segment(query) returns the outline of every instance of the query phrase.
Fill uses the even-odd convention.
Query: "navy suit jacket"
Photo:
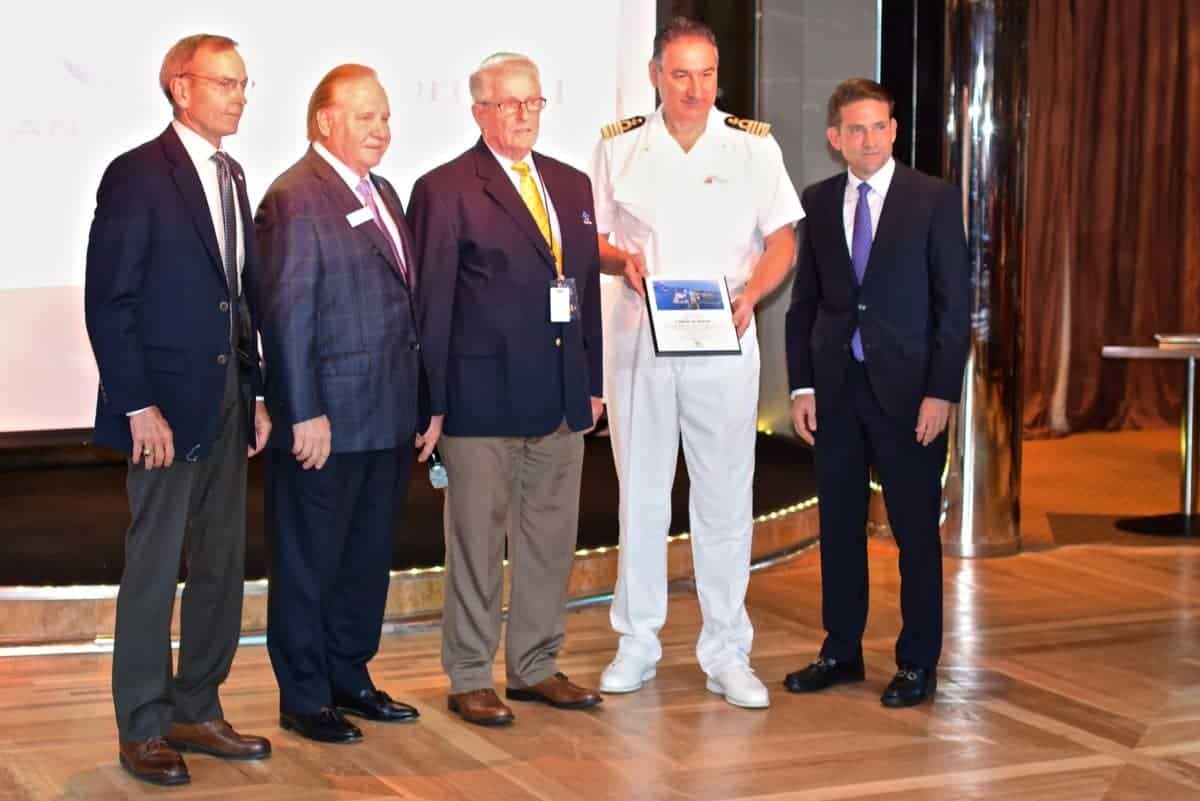
[[[855,327],[860,327],[868,377],[882,407],[894,418],[915,421],[921,400],[927,396],[958,402],[969,341],[969,261],[963,225],[960,194],[954,186],[898,164],[884,202],[861,288],[857,282],[847,245],[842,211],[848,177],[844,172],[806,188],[801,199],[807,213],[785,329],[790,388],[815,388],[818,410],[838,402],[852,355],[849,344]]]
[[[537,153],[531,154],[561,228],[564,276],[575,280],[580,320],[563,324],[550,322],[549,288],[557,273],[551,251],[509,177],[481,139],[474,148],[420,178],[414,186],[409,211],[418,253],[422,343],[431,415],[445,414],[444,432],[459,436],[541,436],[555,431],[564,420],[571,430],[580,431],[592,426],[590,396],[602,397],[602,345],[599,287],[599,263],[591,185],[585,173]]]
[[[128,452],[132,446],[127,412],[155,405],[171,427],[178,460],[195,461],[205,457],[219,434],[228,359],[237,357],[231,350],[229,307],[231,300],[208,203],[194,164],[170,125],[162,135],[115,159],[102,175],[87,251],[85,295],[85,320],[100,374],[94,439],[97,444]],[[244,256],[238,349],[243,355],[243,397],[262,393],[252,301],[258,263],[242,167],[234,163],[234,182],[241,214]]]
[[[261,261],[260,297],[268,408],[274,420],[270,447],[291,448],[293,424],[326,414],[330,422],[333,453],[351,453],[409,445],[416,428],[419,357],[413,297],[382,231],[371,219],[352,227],[346,216],[363,208],[363,203],[327,161],[311,149],[276,179],[265,194],[255,218]],[[413,251],[400,200],[389,182],[374,174],[370,175],[401,235],[403,258],[411,271],[414,267]]]

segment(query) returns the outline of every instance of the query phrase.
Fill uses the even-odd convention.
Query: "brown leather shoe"
[[[133,776],[143,781],[161,785],[180,785],[190,782],[190,776],[182,756],[162,737],[154,737],[146,740],[138,741],[119,740],[119,761],[122,767]]]
[[[268,757],[271,753],[271,743],[264,737],[238,734],[229,723],[223,720],[215,720],[208,722],[193,724],[175,722],[171,724],[167,739],[172,747],[181,752],[195,752],[226,759],[245,760],[256,760]]]
[[[449,694],[448,699],[448,709],[456,713],[466,721],[478,725],[493,726],[510,724],[514,718],[512,710],[501,701],[493,689],[487,688],[456,694]]]
[[[585,709],[601,703],[603,699],[597,691],[581,687],[571,682],[564,673],[559,672],[534,685],[523,688],[506,688],[506,697],[511,700],[540,702],[562,709]]]

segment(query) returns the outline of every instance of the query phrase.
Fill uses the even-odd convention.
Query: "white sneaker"
[[[707,678],[706,689],[711,692],[723,696],[727,703],[744,708],[767,708],[769,704],[768,690],[748,665],[735,664],[722,670]]]
[[[631,693],[641,689],[644,683],[654,678],[656,674],[656,663],[645,661],[638,657],[627,654],[618,653],[601,674],[599,688],[601,692],[618,694],[623,693]]]

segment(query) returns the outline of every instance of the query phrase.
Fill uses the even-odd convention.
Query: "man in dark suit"
[[[505,530],[513,577],[506,643],[507,698],[571,709],[587,708],[601,701],[598,693],[573,684],[557,670],[555,660],[564,638],[564,602],[576,542],[584,431],[592,429],[601,410],[602,378],[598,255],[590,181],[582,172],[533,151],[545,103],[536,66],[523,55],[501,53],[488,58],[471,77],[472,111],[483,135],[473,148],[417,180],[409,208],[421,271],[421,334],[431,413],[429,427],[418,439],[423,461],[438,443],[449,475],[446,503],[446,575],[442,660],[451,681],[449,708],[471,723],[490,725],[510,723],[514,715],[493,690],[492,663],[500,640]]]
[[[388,99],[373,70],[352,63],[332,69],[316,87],[308,107],[309,151],[270,186],[255,217],[262,260],[261,300],[268,401],[276,425],[267,453],[266,516],[271,555],[267,645],[280,690],[280,725],[312,740],[347,743],[361,739],[362,731],[345,719],[344,712],[377,721],[410,721],[418,712],[375,687],[366,665],[379,648],[397,516],[407,488],[415,429],[419,359],[412,294],[414,263],[402,206],[390,183],[369,171],[379,163],[390,142]]]
[[[947,448],[946,428],[952,406],[959,398],[968,345],[969,267],[959,192],[952,186],[897,164],[891,156],[896,130],[891,94],[874,81],[855,79],[840,84],[829,101],[827,138],[848,164],[848,171],[808,187],[801,198],[808,215],[801,246],[786,330],[793,424],[801,437],[815,446],[820,517],[823,620],[827,635],[817,661],[786,677],[785,686],[793,692],[809,692],[865,678],[861,644],[867,616],[868,580],[866,541],[869,467],[874,466],[881,480],[888,515],[900,553],[902,629],[894,652],[899,669],[880,699],[888,707],[912,706],[933,694],[942,639],[942,573],[939,528],[942,474]]]
[[[191,780],[179,751],[192,750],[229,758],[262,758],[271,753],[264,738],[240,735],[225,721],[218,695],[236,650],[241,625],[247,460],[266,443],[271,422],[261,401],[261,381],[251,298],[257,259],[242,168],[220,148],[223,137],[236,133],[246,101],[247,76],[235,42],[225,37],[198,34],[181,40],[165,55],[159,82],[173,109],[174,121],[159,137],[113,160],[102,177],[87,252],[85,300],[86,322],[100,376],[94,442],[129,453],[127,486],[132,520],[127,534],[124,567],[117,603],[113,666],[113,690],[123,767],[139,779],[162,784],[182,784]],[[181,600],[181,638],[178,665],[172,678],[171,621],[181,554],[186,553],[187,581]]]

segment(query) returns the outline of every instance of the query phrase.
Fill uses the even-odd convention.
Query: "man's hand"
[[[142,463],[145,469],[150,470],[171,465],[175,456],[172,430],[156,405],[152,406],[129,417],[132,442],[132,464]]]
[[[743,292],[732,299],[732,313],[737,335],[739,339],[743,336],[754,316],[754,309],[759,299],[748,286]]]
[[[626,253],[623,265],[623,276],[628,287],[632,289],[641,297],[645,298],[645,287],[644,280],[647,274],[644,258],[641,253]]]
[[[255,456],[265,447],[271,431],[272,423],[264,401],[256,401],[254,421],[255,445],[247,447],[248,458]]]
[[[323,415],[293,424],[293,443],[292,452],[305,470],[322,469],[329,457],[331,450],[331,432],[328,416]]]
[[[608,275],[623,276],[627,286],[640,296],[645,297],[644,279],[647,274],[644,258],[642,254],[623,250],[613,245],[609,240],[607,234],[598,234],[597,238],[601,272]]]
[[[805,442],[811,446],[815,445],[815,434],[817,427],[815,393],[810,392],[797,395],[791,402],[791,417],[795,431]]]
[[[592,425],[583,432],[584,434],[589,433],[595,429],[600,417],[604,410],[605,403],[603,398],[591,396]]]
[[[929,397],[925,397],[920,405],[915,430],[917,441],[923,446],[927,446],[945,430],[948,423],[951,403],[943,399]]]
[[[419,449],[418,461],[423,463],[429,459],[441,436],[444,419],[444,415],[435,415],[430,418],[428,429],[424,433],[418,432],[415,437],[415,447]]]

